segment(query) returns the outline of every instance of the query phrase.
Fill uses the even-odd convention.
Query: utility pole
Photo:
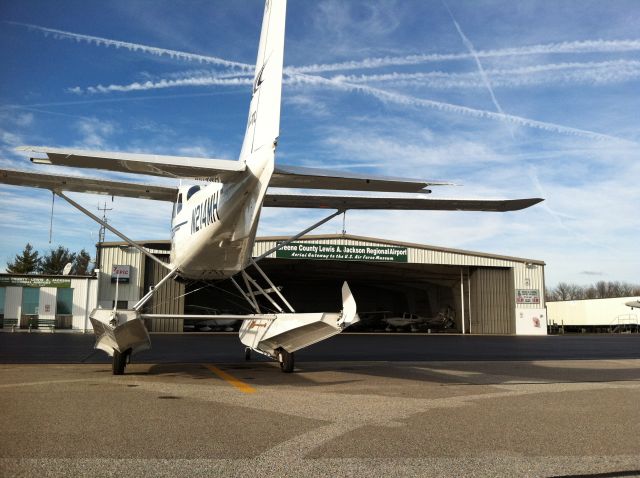
[[[100,225],[97,248],[97,253],[96,264],[98,269],[102,270],[101,264],[102,250],[102,243],[104,242],[105,238],[106,229],[104,225]],[[106,200],[102,208],[98,204],[98,210],[103,212],[102,221],[106,223],[108,222],[106,213],[114,208],[106,208]]]

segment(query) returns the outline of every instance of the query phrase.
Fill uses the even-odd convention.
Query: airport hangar
[[[265,257],[259,264],[298,312],[338,311],[341,306],[340,289],[343,281],[348,281],[358,305],[358,310],[363,320],[353,331],[390,331],[383,319],[412,313],[422,317],[434,317],[447,308],[453,312],[455,323],[454,332],[475,334],[542,335],[548,333],[544,297],[544,262],[535,260],[349,235],[315,235],[304,237]],[[121,281],[118,285],[118,307],[132,307],[144,293],[164,276],[167,270],[124,242],[106,242],[98,245],[102,272],[98,273],[98,305],[105,308],[113,307],[116,293],[114,270],[119,270]],[[159,289],[144,311],[153,314],[244,314],[253,313],[230,280],[215,283],[169,281]],[[186,321],[177,320],[156,320],[146,325],[153,332],[179,332],[188,330]],[[165,262],[169,261],[170,241],[141,241],[141,245]],[[263,237],[256,240],[253,256],[258,257],[289,237]],[[391,330],[409,332],[408,328],[398,327]],[[430,331],[425,325],[420,331]]]

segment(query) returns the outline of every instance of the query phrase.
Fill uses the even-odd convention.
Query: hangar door
[[[162,285],[156,292],[151,300],[143,308],[145,313],[162,314],[169,314],[184,315],[184,304],[185,284],[174,280],[169,280]],[[149,290],[151,286],[158,283],[167,273],[166,269],[154,261],[145,260],[145,269],[143,293]],[[183,332],[183,319],[165,319],[159,320],[148,321],[147,325],[147,329],[152,332]],[[167,263],[168,256],[160,256],[159,258]]]
[[[515,302],[513,276],[512,268],[479,268],[471,273],[471,287],[470,298],[471,304],[470,333],[475,334],[515,334]]]

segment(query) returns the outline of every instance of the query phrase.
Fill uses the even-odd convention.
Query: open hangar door
[[[472,283],[473,271],[458,266],[396,263],[292,259],[265,259],[260,262],[260,266],[275,284],[282,288],[282,292],[297,312],[339,311],[341,307],[341,287],[344,280],[348,282],[358,305],[361,322],[348,330],[366,332],[469,332],[470,317],[474,315],[469,305],[474,303],[473,296],[468,293],[468,287]],[[188,284],[185,291],[185,314],[245,314],[253,312],[230,281],[226,280],[206,285],[202,283]],[[229,330],[238,328],[239,322],[232,325],[210,321],[189,330]],[[265,311],[272,311],[270,304],[266,303]],[[250,275],[257,277],[249,267]]]

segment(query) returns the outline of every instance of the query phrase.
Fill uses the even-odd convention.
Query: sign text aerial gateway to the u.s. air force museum
[[[301,242],[293,242],[276,251],[276,257],[286,259],[340,260],[353,261],[373,261],[396,262],[407,262],[407,247],[385,246],[355,245],[341,245],[321,243]]]

